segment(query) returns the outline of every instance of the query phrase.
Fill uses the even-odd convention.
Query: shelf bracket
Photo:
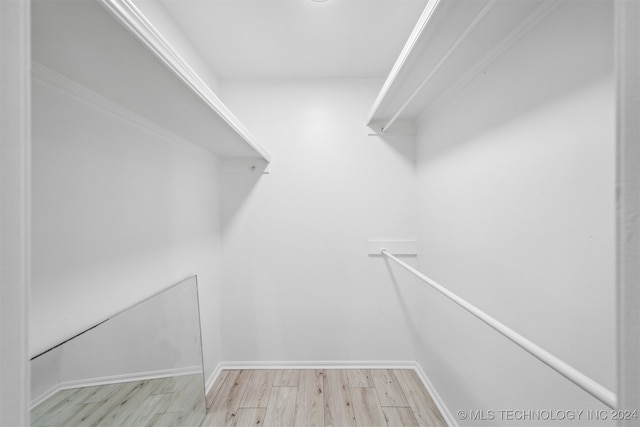
[[[270,163],[261,158],[224,158],[221,163],[221,172],[224,174],[270,174]]]

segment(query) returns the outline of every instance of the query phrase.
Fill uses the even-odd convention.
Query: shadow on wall
[[[447,325],[439,318],[437,313],[421,311],[421,305],[425,298],[437,298],[445,304],[453,304],[443,296],[428,288],[429,287],[390,262],[388,258],[383,257],[390,279],[396,293],[406,324],[414,343],[416,354],[429,354],[427,359],[417,360],[424,372],[430,372],[430,380],[436,379],[437,374],[430,366],[452,365],[441,357],[442,352],[437,350],[430,341],[423,338],[424,322],[428,321],[439,322],[441,328],[447,329]],[[456,376],[448,376],[446,380],[461,395],[466,395],[464,381]],[[460,308],[460,315],[465,310]],[[452,371],[455,372],[455,366],[452,366]],[[467,401],[472,397],[466,396]]]
[[[388,271],[390,280],[394,288],[398,298],[399,303],[402,308],[402,312],[413,340],[416,343],[420,342],[420,329],[415,319],[411,317],[412,309],[409,303],[415,300],[414,296],[410,290],[417,285],[415,279],[411,278],[403,281],[406,288],[403,289],[400,284],[388,258],[382,255],[382,258]]]
[[[565,4],[536,28],[535,33],[524,36],[516,46],[488,66],[471,82],[446,99],[437,100],[418,117],[419,129],[425,129],[430,134],[446,135],[445,139],[429,140],[423,145],[424,154],[431,156],[452,148],[476,135],[513,119],[587,85],[613,73],[613,6],[611,2],[597,1]],[[436,130],[445,128],[448,132],[440,132]],[[580,43],[576,42],[577,37],[581,39]]]
[[[370,125],[368,135],[372,138],[377,138],[385,142],[387,146],[393,149],[395,153],[414,168],[416,164],[416,146],[415,142],[416,128],[415,123],[411,120],[399,120],[394,123],[394,127],[388,132],[382,132],[381,128],[385,123],[376,121]]]
[[[260,180],[265,175],[258,170],[253,171],[227,172],[223,169],[220,180],[222,189],[232,189],[232,191],[222,191],[222,218],[221,216],[223,232],[237,217],[238,212],[240,212],[243,206],[257,186]]]

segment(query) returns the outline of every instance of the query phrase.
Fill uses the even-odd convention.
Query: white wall
[[[113,115],[98,107],[94,98],[72,97],[65,87],[53,87],[36,83],[33,90],[33,279],[30,310],[30,353],[34,355],[133,304],[193,274],[198,274],[205,367],[205,374],[209,375],[220,361],[220,201],[218,175],[219,160],[214,156],[184,142],[180,144],[122,116]]]
[[[571,6],[559,11],[496,63],[440,111],[426,115],[421,122],[418,139],[419,210],[419,265],[423,272],[615,392],[615,182],[614,86],[611,71],[611,5],[590,3],[587,9],[575,9],[585,2],[568,2]],[[434,292],[413,284],[406,292],[414,292],[413,323],[419,326],[418,360],[454,416],[460,410],[494,411],[495,419],[485,424],[514,426],[514,421],[501,418],[500,410],[583,410],[607,408],[467,313]],[[580,28],[587,28],[593,35],[583,37]],[[540,420],[517,425],[545,425]],[[571,425],[553,419],[548,425]],[[461,425],[483,424],[467,419]],[[603,421],[592,421],[592,425],[608,425]],[[579,425],[586,425],[584,414]]]
[[[296,361],[395,361],[415,360],[411,337],[405,321],[401,300],[389,277],[383,260],[367,257],[367,239],[413,238],[416,227],[414,145],[411,136],[388,141],[366,135],[365,117],[382,81],[305,80],[301,81],[223,81],[221,94],[224,101],[264,145],[274,158],[269,175],[231,174],[223,177],[223,257],[224,261],[223,306],[223,361],[291,362]]]

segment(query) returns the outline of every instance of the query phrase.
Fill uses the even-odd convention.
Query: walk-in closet
[[[636,0],[0,0],[1,60],[1,151],[0,426],[355,426],[527,426],[640,426],[640,4]]]

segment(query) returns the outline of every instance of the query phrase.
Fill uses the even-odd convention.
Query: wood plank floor
[[[219,376],[207,397],[207,414],[202,426],[209,427],[235,426],[298,427],[366,427],[403,426],[446,427],[446,423],[415,371],[408,369],[319,369],[283,370],[260,369],[256,370],[224,370]]]
[[[197,427],[205,416],[204,387],[202,374],[199,374],[94,386],[61,390],[35,407],[31,412],[31,427],[107,426],[190,426]]]

